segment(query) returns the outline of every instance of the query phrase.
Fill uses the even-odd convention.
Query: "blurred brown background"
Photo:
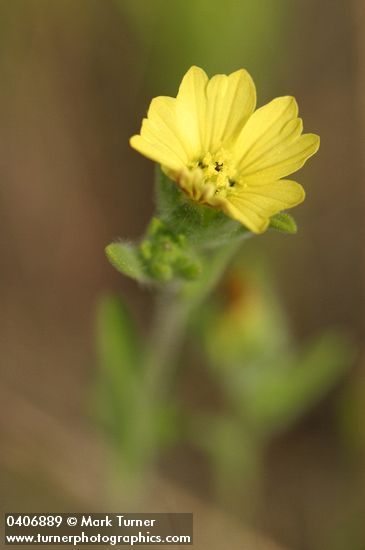
[[[299,342],[328,326],[343,327],[350,335],[358,352],[355,366],[332,394],[291,431],[275,441],[267,459],[264,501],[258,527],[269,537],[294,549],[364,549],[365,539],[361,533],[364,511],[364,370],[362,364],[364,265],[364,174],[365,82],[365,18],[361,0],[249,0],[245,1],[87,0],[4,0],[0,2],[0,191],[2,263],[0,287],[1,390],[1,480],[4,511],[102,509],[107,504],[105,473],[108,451],[90,415],[90,400],[97,367],[94,346],[94,312],[101,293],[111,290],[122,291],[143,331],[151,304],[150,294],[116,273],[104,258],[104,246],[118,236],[138,238],[153,211],[153,164],[139,156],[128,145],[129,136],[136,132],[152,95],[174,95],[183,72],[192,64],[202,65],[210,74],[247,67],[256,81],[260,105],[275,96],[291,94],[298,99],[306,130],[321,134],[321,152],[297,176],[307,189],[307,200],[295,213],[301,231],[294,238],[269,233],[249,244],[271,258],[278,285]],[[332,538],[334,522],[339,527]]]

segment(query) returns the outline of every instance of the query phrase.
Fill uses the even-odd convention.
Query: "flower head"
[[[134,135],[129,142],[133,148],[161,165],[163,170],[184,192],[192,201],[218,209],[256,233],[261,233],[267,229],[272,215],[297,205],[305,199],[305,192],[300,184],[283,178],[296,171],[319,149],[319,137],[314,134],[302,134],[303,126],[298,114],[298,107],[294,97],[286,96],[277,98],[255,111],[256,101],[256,92],[254,83],[248,72],[242,69],[228,75],[215,75],[210,80],[201,68],[193,66],[188,70],[182,81],[176,98],[162,96],[153,98],[139,135]]]

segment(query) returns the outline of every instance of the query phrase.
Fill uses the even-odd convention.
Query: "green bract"
[[[201,271],[201,265],[193,250],[189,246],[185,234],[173,232],[168,225],[156,218],[153,218],[148,228],[146,236],[139,246],[139,253],[146,271],[151,278],[159,281],[166,282],[179,277],[190,280],[198,277]]]
[[[145,235],[139,243],[117,241],[107,246],[106,253],[109,260],[118,271],[142,283],[163,282],[170,282],[174,280],[193,280],[200,276],[206,255],[215,249],[231,244],[235,241],[239,242],[251,234],[246,228],[219,211],[204,205],[197,204],[190,200],[158,167],[156,171],[156,183],[155,190],[157,215],[150,222]],[[278,213],[270,219],[270,228],[284,233],[293,234],[298,230],[294,217],[286,213]]]

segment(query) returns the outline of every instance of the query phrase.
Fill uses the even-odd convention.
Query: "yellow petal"
[[[175,105],[176,99],[173,98],[160,96],[152,100],[147,114],[147,118],[143,120],[141,130],[140,136],[133,136],[130,141],[131,146],[147,157],[155,161],[165,165],[172,170],[179,169],[188,163],[188,156],[184,144],[180,138],[176,120]]]
[[[244,181],[251,183],[263,184],[288,175],[299,169],[309,157],[317,151],[319,146],[319,137],[314,134],[306,134],[301,136],[302,128],[301,119],[297,118],[298,108],[295,99],[289,96],[277,98],[255,112],[247,122],[234,145],[233,151],[240,174]]]
[[[166,167],[170,172],[177,173],[182,169],[184,165],[179,157],[170,149],[160,142],[154,141],[149,141],[140,135],[135,135],[130,138],[130,145],[136,150],[146,157]]]
[[[262,185],[251,185],[239,188],[225,199],[221,202],[220,206],[225,213],[241,223],[254,233],[261,233],[267,229],[271,216],[279,212],[293,207],[301,203],[305,197],[305,192],[301,185],[291,180],[281,180]]]
[[[243,179],[248,183],[264,184],[270,181],[284,177],[300,169],[309,158],[316,153],[319,147],[319,137],[315,134],[303,134],[291,143],[284,142],[279,144],[273,148],[271,152],[263,155],[261,159],[249,167],[244,169],[242,175]]]
[[[208,78],[205,72],[200,67],[192,66],[185,75],[180,85],[176,100],[176,114],[179,131],[181,138],[188,149],[190,160],[196,160],[203,152],[203,138],[206,116],[206,89]]]
[[[171,97],[163,96],[153,98],[148,111],[147,116],[158,133],[159,140],[169,146],[186,164],[189,160],[188,153],[189,148],[187,143],[181,138],[176,118],[176,99]]]
[[[251,77],[248,72],[242,69],[233,73],[228,76],[224,75],[216,75],[208,81],[206,92],[207,97],[206,120],[204,143],[204,150],[214,153],[220,148],[236,138],[244,125],[251,115],[255,108],[256,102],[256,93],[255,86]]]

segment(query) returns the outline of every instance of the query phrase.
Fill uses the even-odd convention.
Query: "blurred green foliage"
[[[148,352],[140,336],[138,336],[131,317],[121,299],[116,297],[106,296],[99,303],[96,326],[98,355],[100,368],[96,388],[97,413],[103,428],[114,450],[119,473],[131,487],[140,483],[156,457],[156,450],[159,451],[175,437],[177,408],[171,399],[155,399],[145,368]]]
[[[291,337],[289,326],[271,283],[267,266],[253,269],[252,264],[250,268],[239,266],[228,273],[223,283],[203,309],[198,311],[192,326],[192,335],[197,341],[207,360],[211,376],[220,389],[225,406],[221,414],[195,412],[199,418],[198,423],[193,415],[191,422],[193,441],[204,449],[210,458],[214,479],[218,493],[223,498],[243,489],[246,482],[256,477],[265,448],[275,435],[289,428],[324,397],[349,367],[353,358],[353,351],[346,337],[340,333],[331,331],[321,334],[302,350],[297,350]]]
[[[294,345],[285,316],[270,282],[267,266],[264,270],[236,267],[229,271],[223,282],[203,308],[198,307],[210,291],[203,280],[192,284],[190,292],[183,294],[191,329],[191,338],[197,342],[206,362],[208,375],[219,387],[224,406],[219,412],[200,409],[184,409],[177,396],[174,385],[161,394],[151,384],[151,367],[159,367],[148,359],[153,352],[154,341],[147,345],[136,334],[122,301],[111,298],[104,299],[99,307],[98,324],[99,357],[101,366],[99,403],[103,423],[117,451],[122,471],[128,478],[140,479],[165,447],[178,439],[184,439],[202,449],[210,462],[213,480],[218,495],[223,498],[237,491],[241,492],[244,485],[257,476],[266,446],[277,433],[286,430],[325,396],[352,362],[352,351],[346,339],[340,333],[330,332],[321,335],[299,352]]]
[[[100,304],[97,319],[97,338],[100,369],[98,384],[98,399],[100,418],[107,433],[118,450],[117,455],[129,472],[133,471],[134,467],[142,468],[144,436],[139,418],[143,413],[143,407],[138,410],[141,405],[138,376],[141,371],[143,351],[139,342],[130,317],[121,301],[110,297],[105,297]],[[137,446],[134,442],[138,439]]]
[[[256,433],[265,436],[273,436],[276,432],[287,428],[324,396],[348,367],[350,350],[346,339],[337,333],[326,333],[310,344],[304,352],[297,357],[285,354],[278,358],[272,358],[272,363],[260,367],[248,367],[240,392],[235,383],[231,384],[232,397],[241,410],[243,415],[253,426]]]

